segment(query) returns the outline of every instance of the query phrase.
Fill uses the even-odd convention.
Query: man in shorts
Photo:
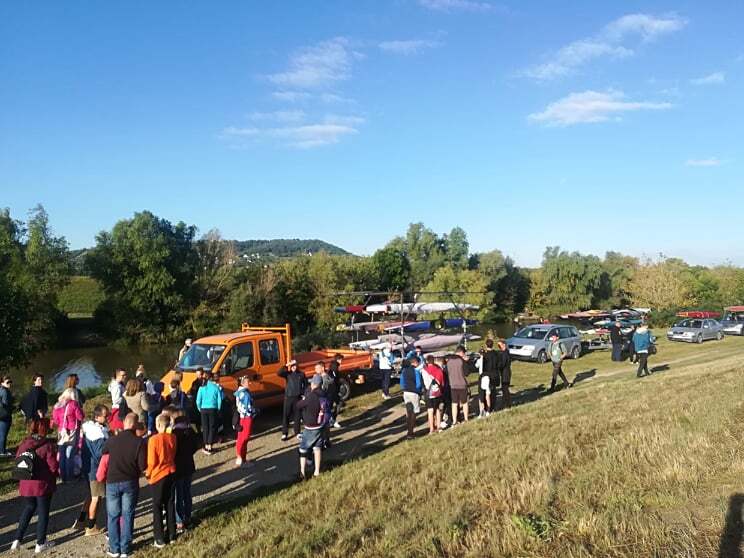
[[[422,377],[418,367],[420,363],[418,357],[414,356],[410,361],[404,360],[400,375],[400,386],[403,393],[403,401],[406,409],[407,427],[407,439],[413,439],[416,421],[416,416],[420,411],[420,396],[423,386]]]
[[[467,380],[467,375],[470,370],[464,346],[458,346],[454,355],[447,360],[447,378],[450,386],[451,398],[451,410],[452,426],[458,425],[458,419],[459,409],[462,409],[465,423],[469,420],[468,414],[469,414],[468,408],[469,392]]]
[[[93,536],[105,532],[96,526],[97,511],[100,500],[105,497],[106,489],[106,483],[96,481],[96,475],[101,458],[104,445],[109,436],[107,424],[110,410],[104,405],[97,405],[94,410],[92,420],[86,421],[82,426],[83,441],[81,454],[83,469],[88,475],[90,495],[86,499],[83,504],[78,517],[73,524],[72,530],[85,528],[85,536]]]
[[[299,448],[300,478],[304,480],[306,478],[305,471],[308,460],[308,453],[312,453],[312,459],[314,463],[314,476],[320,476],[321,456],[324,441],[323,430],[330,417],[326,416],[330,411],[327,400],[323,401],[321,387],[323,381],[321,375],[316,373],[311,380],[309,389],[297,404],[302,413],[304,429],[301,435]]]

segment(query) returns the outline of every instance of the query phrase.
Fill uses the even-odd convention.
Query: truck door
[[[258,353],[260,364],[260,380],[264,387],[265,393],[264,397],[268,398],[283,397],[285,383],[284,379],[278,376],[278,372],[283,365],[281,357],[280,340],[278,336],[258,340]]]
[[[230,397],[238,387],[238,379],[245,374],[252,378],[256,375],[255,350],[253,341],[245,341],[241,343],[233,346],[223,363],[221,370],[221,374],[220,383],[225,389]],[[260,383],[251,381],[249,388],[252,392],[260,388]]]

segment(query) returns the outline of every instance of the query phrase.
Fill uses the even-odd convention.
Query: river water
[[[79,376],[81,388],[95,387],[108,382],[116,368],[123,368],[133,373],[139,364],[143,364],[150,378],[160,378],[174,365],[181,345],[110,346],[60,349],[48,350],[40,353],[34,358],[29,366],[11,370],[10,373],[14,380],[16,394],[22,394],[30,387],[31,377],[34,373],[42,373],[45,378],[45,386],[51,391],[60,392],[68,374],[74,373]],[[504,337],[510,336],[514,329],[511,323],[499,323],[501,324],[479,325],[469,328],[470,332],[484,337],[491,332],[497,336]]]

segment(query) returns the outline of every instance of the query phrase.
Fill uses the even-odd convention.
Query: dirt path
[[[270,411],[259,417],[249,448],[249,457],[256,461],[251,467],[234,468],[234,442],[225,443],[210,457],[197,453],[197,471],[194,477],[193,488],[195,515],[206,507],[219,508],[221,502],[256,495],[264,495],[283,488],[296,481],[298,472],[297,443],[294,439],[286,442],[281,442],[279,426],[280,417],[277,411]],[[323,453],[324,469],[373,454],[401,441],[405,433],[404,410],[399,396],[387,401],[380,401],[375,393],[366,396],[365,402],[341,417],[342,428],[333,430],[334,446]],[[103,536],[83,537],[81,532],[72,532],[69,528],[77,516],[88,487],[82,482],[59,485],[52,502],[52,511],[49,528],[49,539],[57,544],[45,555],[78,557],[101,556],[105,551],[105,540]],[[16,492],[0,497],[0,550],[6,551],[14,537],[20,505]],[[152,544],[151,498],[149,489],[143,482],[136,514],[134,548]],[[541,398],[543,394],[541,386],[527,388],[514,394],[514,404],[524,404]],[[593,380],[636,372],[630,367],[598,374],[595,369],[577,374],[583,380]],[[672,366],[696,359],[700,354],[667,361],[659,359],[654,365],[668,369]],[[35,524],[34,520],[27,533],[21,554],[32,554]],[[422,435],[426,432],[425,419],[421,414],[418,421],[417,434]],[[99,514],[99,525],[105,524],[105,512]],[[471,403],[471,414],[478,406],[474,399]],[[725,360],[736,357],[725,355]]]

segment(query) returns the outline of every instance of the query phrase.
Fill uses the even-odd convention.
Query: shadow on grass
[[[575,385],[579,383],[590,379],[596,376],[597,371],[596,367],[587,371],[580,372],[574,377],[573,384]]]
[[[721,535],[718,554],[719,558],[741,558],[742,554],[740,549],[744,530],[744,522],[742,516],[742,510],[744,506],[744,494],[737,493],[730,496],[728,511],[726,517],[724,530]]]
[[[650,368],[650,372],[652,373],[663,372],[669,371],[671,368],[668,364],[664,364],[662,365],[661,365]]]

